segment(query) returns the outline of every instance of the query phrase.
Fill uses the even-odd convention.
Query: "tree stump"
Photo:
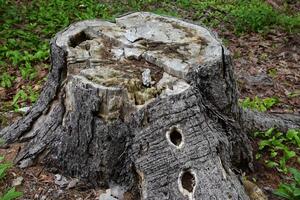
[[[51,57],[52,67],[43,90],[37,102],[23,118],[2,130],[0,134],[8,143],[20,142],[25,144],[15,160],[20,167],[27,167],[38,162],[51,169],[55,169],[67,175],[79,177],[92,187],[117,188],[121,191],[131,193],[133,199],[248,199],[239,178],[235,175],[236,169],[247,168],[252,159],[251,148],[246,134],[247,130],[280,122],[287,127],[295,124],[278,118],[270,120],[264,117],[253,118],[254,113],[244,113],[238,106],[238,95],[229,53],[213,33],[198,25],[172,18],[142,12],[129,14],[116,19],[115,23],[98,20],[91,20],[75,23],[57,34],[51,42]],[[264,124],[257,125],[260,119],[264,119]]]

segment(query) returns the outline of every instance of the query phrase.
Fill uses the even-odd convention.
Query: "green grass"
[[[21,84],[25,87],[33,86],[37,83],[40,71],[47,70],[49,66],[49,40],[60,30],[64,28],[73,22],[86,19],[101,18],[109,20],[113,20],[116,16],[133,11],[150,11],[160,14],[186,18],[205,24],[210,27],[218,28],[223,23],[234,31],[239,34],[250,32],[262,32],[266,33],[271,29],[275,27],[291,32],[299,29],[299,14],[292,15],[284,12],[275,10],[269,5],[260,0],[200,0],[136,0],[118,1],[113,1],[105,3],[100,3],[96,0],[75,0],[71,1],[59,0],[53,0],[49,1],[43,0],[21,1],[0,0],[0,11],[1,15],[0,24],[0,86],[7,89],[12,88],[10,94],[16,95],[8,98],[12,100],[16,99],[17,91],[22,90],[30,97],[29,90],[25,90],[17,86]],[[12,110],[17,106],[21,106],[22,98],[18,98],[18,102],[12,102],[9,106],[5,106],[5,109]],[[28,101],[29,104],[35,101]],[[30,92],[36,93],[38,90]],[[4,109],[3,105],[0,110]]]
[[[235,6],[231,8],[229,16],[232,16],[235,30],[237,33],[250,32],[250,31],[255,32],[268,32],[271,28],[278,27],[282,28],[289,32],[294,32],[297,28],[299,31],[300,23],[300,13],[294,16],[290,16],[275,10],[268,4],[260,0],[257,0],[247,1],[242,0]]]

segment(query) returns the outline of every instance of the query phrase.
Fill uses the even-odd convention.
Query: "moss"
[[[129,97],[136,105],[142,105],[147,101],[158,96],[161,92],[162,91],[155,86],[148,88],[143,86],[141,81],[138,79],[131,79],[125,81],[124,86],[127,89]]]

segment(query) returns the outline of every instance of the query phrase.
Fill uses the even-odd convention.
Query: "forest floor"
[[[263,2],[259,0],[250,1],[246,4],[224,3],[210,0],[206,1],[172,1],[125,1],[128,3],[117,3],[117,1],[103,1],[95,6],[96,1],[90,0],[85,2],[73,1],[67,4],[58,0],[53,3],[48,3],[44,0],[23,2],[19,0],[12,4],[8,1],[0,0],[0,11],[4,13],[0,21],[0,129],[21,117],[17,109],[28,106],[36,101],[49,69],[49,39],[58,31],[72,22],[84,19],[97,18],[112,19],[122,13],[141,10],[178,17],[204,24],[216,32],[232,55],[239,90],[241,106],[267,112],[300,114],[300,35],[299,31],[300,23],[300,2],[277,0]],[[18,177],[24,178],[16,186],[18,191],[23,191],[23,196],[19,199],[96,199],[103,190],[97,189],[86,189],[83,184],[72,178],[68,178],[69,187],[61,187],[56,180],[55,174],[49,172],[41,166],[35,166],[24,170],[14,167],[9,170],[6,177],[0,181],[0,195],[9,188]],[[267,167],[264,161],[269,157],[254,160],[254,172],[244,174],[248,179],[258,185],[270,199],[279,199],[271,193],[280,183],[292,180],[290,176],[273,168]],[[4,156],[7,161],[13,161],[22,144],[16,144],[0,150],[0,155]],[[299,148],[293,148],[297,156],[287,164],[300,170]],[[250,136],[253,146],[255,156],[258,151],[260,139]],[[288,17],[286,22],[276,21],[269,23],[272,18],[278,15]],[[258,8],[264,14],[259,18],[252,18]],[[265,15],[271,17],[264,20]],[[255,23],[261,19],[261,23]]]

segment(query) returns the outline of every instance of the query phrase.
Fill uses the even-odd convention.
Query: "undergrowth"
[[[255,138],[259,139],[258,146],[258,151],[255,156],[257,160],[263,161],[267,167],[276,169],[279,173],[283,173],[286,178],[289,172],[292,176],[291,181],[284,183],[280,183],[279,187],[274,191],[274,194],[281,197],[286,199],[293,200],[299,199],[300,195],[300,171],[290,166],[296,166],[300,164],[300,156],[299,158],[300,150],[300,130],[294,129],[290,129],[285,133],[279,131],[275,128],[271,128],[266,131],[257,132],[253,133]]]
[[[261,132],[255,132],[253,136],[260,139],[258,146],[259,151],[256,155],[256,159],[260,159],[267,155],[270,159],[264,159],[265,165],[272,168],[274,167],[280,172],[288,173],[287,162],[292,158],[296,158],[297,162],[300,164],[299,152],[295,153],[300,150],[300,130],[293,129],[289,129],[285,134],[281,132],[276,130],[276,128],[270,128],[269,130]]]
[[[15,187],[12,187],[7,191],[3,193],[3,196],[0,196],[0,200],[12,200],[17,198],[23,195],[21,194],[23,193],[16,191]],[[7,172],[12,166],[12,164],[7,162],[4,162],[4,157],[2,156],[0,156],[0,181],[4,181],[3,180],[5,177]]]
[[[240,102],[239,103],[242,108],[246,109],[256,110],[262,112],[264,112],[268,110],[274,106],[278,103],[279,103],[279,100],[275,97],[270,97],[262,99],[256,96],[252,99],[248,97],[247,96],[244,100],[240,100]]]
[[[292,180],[290,183],[281,183],[278,188],[274,192],[274,194],[285,199],[292,200],[299,200],[300,198],[300,171],[294,168],[289,168],[289,172],[293,175]]]

